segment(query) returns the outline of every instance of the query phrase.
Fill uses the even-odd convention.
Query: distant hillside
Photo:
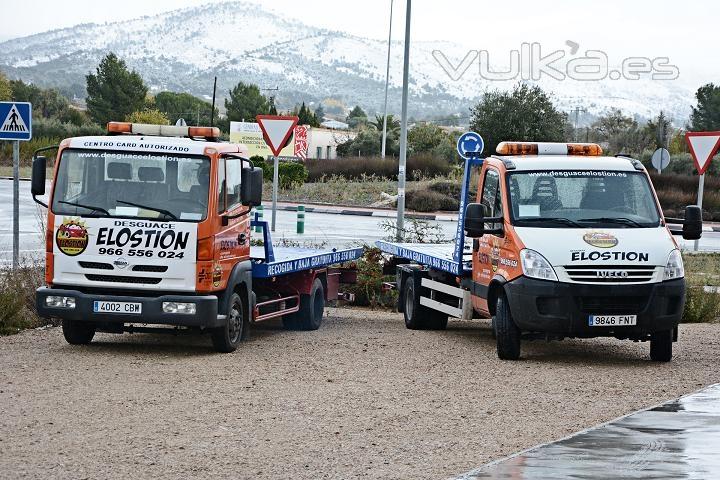
[[[154,91],[167,90],[186,91],[199,96],[211,95],[213,76],[217,75],[221,99],[237,81],[254,82],[262,88],[278,87],[277,100],[280,108],[289,108],[301,101],[314,102],[333,97],[350,106],[358,104],[371,113],[382,108],[387,43],[309,26],[264,10],[256,4],[232,2],[184,9],[149,17],[101,25],[84,24],[0,43],[0,69],[10,76],[46,86],[56,86],[77,96],[84,96],[85,77],[108,51],[113,51],[126,60],[131,68],[137,69]],[[663,108],[678,123],[683,123],[689,114],[694,92],[671,81],[618,81],[586,82],[541,80],[538,85],[554,93],[556,102],[566,112],[578,104],[588,108],[588,119],[612,107],[646,118],[654,116]],[[480,80],[475,64],[459,81],[452,81],[432,56],[433,50],[440,50],[458,63],[469,49],[447,42],[415,42],[411,51],[411,115],[422,118],[458,112],[467,117],[469,107],[486,90],[495,88],[508,89],[514,82],[488,82]],[[393,44],[390,107],[396,114],[400,109],[402,44]]]

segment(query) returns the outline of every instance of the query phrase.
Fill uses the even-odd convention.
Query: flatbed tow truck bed
[[[322,250],[287,247],[273,247],[271,260],[267,261],[266,250],[264,246],[253,246],[250,255],[252,262],[252,272],[254,278],[266,278],[293,273],[313,268],[319,268],[358,259],[362,254],[362,248]]]
[[[355,260],[361,257],[363,253],[363,248],[339,249],[326,250],[291,247],[273,247],[270,229],[267,221],[259,220],[259,216],[256,212],[255,219],[251,221],[251,227],[260,227],[263,235],[263,246],[252,246],[250,250],[250,256],[252,264],[252,274],[254,278],[267,278],[294,273],[305,270],[314,269]]]
[[[423,265],[455,275],[463,275],[472,268],[470,256],[472,253],[468,245],[463,250],[463,260],[459,262],[455,260],[453,256],[457,245],[453,243],[437,243],[433,244],[423,243],[400,243],[381,241],[376,241],[376,246],[385,253]]]
[[[385,253],[396,257],[408,260],[427,268],[437,270],[457,276],[466,277],[470,276],[472,272],[472,246],[466,244],[465,239],[464,224],[465,208],[469,200],[470,184],[471,173],[473,169],[482,165],[482,159],[476,158],[466,161],[460,200],[456,232],[453,243],[404,243],[398,242],[376,241],[376,246]]]

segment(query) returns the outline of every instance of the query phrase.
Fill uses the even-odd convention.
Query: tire
[[[238,347],[241,341],[247,338],[249,325],[244,306],[243,300],[240,295],[235,293],[231,296],[225,322],[225,325],[212,329],[211,333],[212,343],[215,350],[222,353],[229,353],[235,351]]]
[[[497,300],[496,307],[495,324],[495,328],[497,347],[497,354],[500,359],[505,360],[516,360],[520,358],[521,342],[521,332],[513,320],[507,300],[504,295],[500,295]]]
[[[673,330],[668,330],[666,331],[656,332],[651,335],[650,346],[650,357],[652,361],[661,362],[669,362],[672,358],[672,352]]]
[[[420,304],[420,296],[416,291],[414,279],[409,276],[405,281],[403,291],[403,295],[404,307],[403,311],[406,328],[414,330],[445,330],[448,322],[448,316],[441,312],[426,307]]]
[[[82,345],[89,344],[92,340],[96,331],[95,326],[87,323],[70,320],[62,320],[62,328],[64,337],[67,342],[72,345]]]
[[[325,294],[323,285],[320,279],[315,278],[310,294],[300,296],[300,308],[298,312],[283,317],[283,324],[286,329],[291,330],[299,330],[308,331],[320,329],[324,312],[325,302]]]

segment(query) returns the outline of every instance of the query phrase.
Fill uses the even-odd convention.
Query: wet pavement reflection
[[[634,413],[606,424],[588,429],[561,440],[536,447],[508,458],[491,463],[458,477],[464,479],[603,479],[613,478],[634,479],[720,479],[720,383],[650,409]]]

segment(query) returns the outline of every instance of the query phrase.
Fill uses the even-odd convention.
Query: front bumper
[[[527,332],[547,333],[570,337],[593,337],[604,336],[644,340],[653,332],[673,329],[680,323],[685,301],[685,279],[680,279],[651,284],[617,285],[578,284],[556,282],[520,277],[504,285],[513,319],[520,329]],[[590,314],[637,315],[637,326],[590,327],[588,323]]]
[[[112,295],[90,294],[75,290],[58,288],[40,287],[36,292],[36,307],[39,315],[46,318],[56,318],[93,323],[112,323],[159,324],[192,327],[204,327],[209,328],[222,326],[223,320],[218,318],[218,301],[216,296],[210,295],[165,295],[154,297],[146,297],[127,295]],[[93,301],[136,302],[142,304],[142,314],[110,313],[94,313],[93,308]],[[196,314],[165,313],[162,309],[163,302],[191,302],[196,304]],[[75,308],[53,307],[46,306],[46,297],[51,295],[71,297],[75,298]]]

